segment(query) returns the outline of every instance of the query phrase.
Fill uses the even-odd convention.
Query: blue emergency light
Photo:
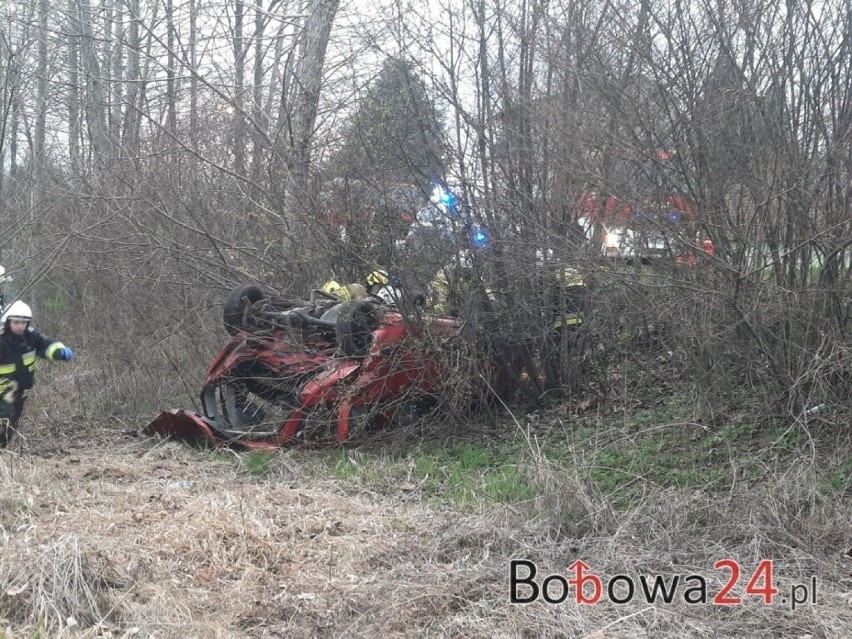
[[[479,225],[478,224],[474,224],[471,229],[471,240],[474,246],[482,247],[487,246],[490,238],[488,231]]]
[[[458,214],[458,200],[456,195],[450,191],[440,187],[435,187],[438,191],[437,199],[437,203],[445,208],[450,215],[454,217]]]

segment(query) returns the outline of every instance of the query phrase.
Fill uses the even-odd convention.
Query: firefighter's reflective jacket
[[[18,336],[9,331],[5,331],[0,337],[0,395],[5,395],[11,391],[16,397],[24,397],[29,389],[33,387],[36,356],[53,360],[57,352],[65,347],[62,342],[43,335],[33,327],[28,327],[23,335]],[[5,402],[16,398],[8,398],[3,397]]]
[[[556,286],[553,292],[553,314],[552,329],[558,330],[564,327],[579,327],[583,322],[583,315],[588,304],[588,291],[582,276],[578,270],[571,268],[564,268],[557,273]]]
[[[490,310],[499,300],[490,287],[484,285],[480,279],[476,277],[471,269],[458,269],[454,271],[450,268],[440,268],[430,286],[429,295],[427,299],[427,307],[437,313],[444,313],[457,316],[466,309]]]

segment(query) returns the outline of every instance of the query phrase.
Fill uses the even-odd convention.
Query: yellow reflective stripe
[[[574,326],[582,324],[582,319],[577,316],[571,316],[559,319],[553,323],[553,328],[558,328],[564,326]]]
[[[66,346],[62,343],[57,341],[50,345],[46,350],[45,355],[47,359],[53,359],[53,354],[58,350]]]
[[[9,375],[14,373],[16,369],[15,364],[8,364],[6,365],[0,365],[0,375]]]
[[[25,367],[31,372],[35,369],[36,357],[35,351],[31,351],[26,353],[22,356],[22,361]]]

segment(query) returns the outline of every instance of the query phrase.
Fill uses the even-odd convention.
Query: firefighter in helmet
[[[451,288],[449,278],[447,274],[447,269],[442,267],[437,272],[430,286],[430,307],[434,312],[441,313],[451,313],[451,310],[449,301]]]
[[[29,306],[21,300],[12,303],[1,315],[2,332],[0,339],[0,448],[5,447],[21,416],[28,393],[34,383],[34,373],[37,356],[51,360],[70,361],[73,357],[72,350],[59,341],[43,335],[31,325],[32,319],[32,312]]]
[[[387,271],[383,270],[374,270],[367,275],[365,281],[367,291],[369,295],[377,295],[382,287],[390,285],[390,277]]]
[[[583,322],[583,314],[586,308],[588,292],[582,275],[578,269],[566,267],[557,271],[556,278],[557,283],[554,295],[554,315],[553,328],[558,329],[562,327],[579,327]]]
[[[558,266],[553,280],[550,286],[550,309],[549,326],[545,336],[542,352],[542,363],[549,387],[553,388],[564,382],[573,385],[576,381],[575,368],[581,357],[580,348],[581,329],[588,304],[589,292],[581,272],[574,267]]]
[[[492,310],[497,298],[493,292],[483,281],[474,268],[473,260],[469,252],[463,251],[449,263],[437,271],[430,287],[431,291],[431,308],[434,312],[449,314],[454,316],[467,315],[474,310],[479,312]]]
[[[354,283],[343,285],[334,280],[330,280],[321,286],[321,290],[340,299],[343,303],[355,300],[361,300],[367,298],[367,292],[364,286],[359,283]]]
[[[395,276],[390,276],[386,270],[374,270],[367,275],[366,280],[366,287],[368,295],[368,299],[388,306],[395,307],[399,305],[402,299],[402,292],[399,286],[399,278]]]

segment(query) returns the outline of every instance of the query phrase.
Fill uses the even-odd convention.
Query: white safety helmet
[[[7,307],[0,318],[0,324],[5,325],[8,320],[13,319],[24,320],[28,322],[32,321],[32,311],[29,305],[19,299]]]
[[[400,296],[399,290],[389,285],[385,285],[376,294],[383,302],[389,306],[396,306]]]

